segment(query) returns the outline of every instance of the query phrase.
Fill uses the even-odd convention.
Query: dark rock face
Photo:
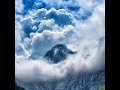
[[[25,90],[25,89],[19,86],[15,83],[15,90]]]
[[[67,56],[71,54],[71,55],[77,53],[75,52],[74,52],[68,49],[65,45],[61,44],[58,44],[55,46],[49,51],[44,55],[45,58],[54,62],[55,63],[57,63],[67,58]]]

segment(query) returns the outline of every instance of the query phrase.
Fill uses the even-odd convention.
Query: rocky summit
[[[71,54],[71,55],[77,53],[75,52],[74,52],[67,48],[67,46],[63,44],[58,44],[51,49],[52,50],[47,51],[45,55],[44,56],[47,60],[51,60],[53,63],[57,63],[67,58],[67,56]]]

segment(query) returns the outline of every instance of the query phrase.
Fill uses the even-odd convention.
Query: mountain
[[[25,90],[25,89],[19,86],[15,83],[15,90]]]
[[[57,63],[67,58],[67,56],[71,54],[71,55],[77,53],[75,52],[74,52],[67,48],[65,45],[61,44],[58,44],[51,49],[52,50],[47,51],[45,55],[43,56],[47,59],[50,60],[55,63]]]

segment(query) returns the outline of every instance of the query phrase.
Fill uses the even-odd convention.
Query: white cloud
[[[15,23],[15,47],[16,47],[20,44],[21,38],[23,34],[23,32],[21,30],[21,26],[19,22],[17,20]]]
[[[85,36],[89,38],[96,39],[96,40],[100,38],[101,37],[105,37],[105,9],[104,11],[105,7],[105,3],[103,3],[99,5],[95,8],[93,13],[91,17],[86,20],[82,22],[78,21],[77,20],[75,25],[76,25],[75,29],[78,30],[79,30],[78,35]]]
[[[79,5],[83,8],[88,10],[91,9],[102,2],[104,1],[102,0],[76,0],[76,3],[77,1]]]
[[[38,27],[39,29],[38,30],[39,32],[43,32],[45,30],[52,30],[54,28],[51,28],[55,25],[55,21],[53,19],[49,19],[47,20],[43,20]]]
[[[51,1],[46,0],[42,0],[42,1],[37,0],[35,1],[33,6],[39,7],[38,6],[40,7],[38,8],[42,8],[43,7],[49,9],[53,7],[55,7],[57,9],[61,9],[61,8],[66,10],[68,12],[72,14],[76,17],[81,20],[81,19],[89,17],[89,16],[92,12],[95,7],[101,3],[105,1],[103,0],[58,0],[60,1],[56,0],[49,0]]]
[[[28,32],[30,35],[30,37],[24,39],[22,43],[23,46],[22,46],[27,56],[21,56],[23,55],[17,56],[16,54],[15,63],[15,73],[16,79],[26,81],[39,81],[43,80],[47,81],[55,79],[60,79],[65,77],[69,74],[71,70],[75,72],[79,72],[97,69],[101,69],[104,65],[105,43],[104,44],[105,30],[105,3],[99,4],[101,5],[96,6],[93,12],[92,16],[91,16],[86,20],[82,21],[76,20],[72,14],[68,13],[64,10],[62,9],[58,10],[54,9],[51,9],[47,11],[46,9],[40,9],[32,16],[23,19],[22,22],[22,30],[26,30],[29,28],[33,30],[39,30],[43,32],[37,32],[37,31],[33,33],[32,32]],[[78,54],[71,56],[68,57],[65,61],[57,63],[58,64],[51,64],[42,58],[44,54],[54,46],[59,43],[66,44],[70,49],[74,51],[77,50]],[[87,2],[82,0],[81,3],[85,3],[81,5],[87,4],[84,6],[92,7],[91,2],[87,3]],[[16,35],[17,41],[19,41],[19,37],[22,35]],[[28,60],[29,55],[31,58],[31,60]],[[32,60],[32,59],[36,59],[37,60]],[[91,0],[86,0],[89,1]]]
[[[15,0],[15,11],[18,13],[22,13],[22,11],[24,7],[23,1],[21,0]]]
[[[75,19],[73,15],[69,13],[68,13],[63,9],[57,10],[53,8],[49,9],[51,10],[47,10],[43,8],[41,9],[36,10],[36,12],[35,14],[35,10],[29,11],[29,14],[25,15],[24,17],[20,15],[17,15],[16,13],[16,21],[19,22],[20,26],[21,24],[21,29],[24,33],[24,35],[28,36],[31,34],[29,33],[36,32],[36,31],[43,32],[45,30],[50,30],[61,29],[59,28],[63,29],[61,28],[68,25],[74,25],[74,19]]]
[[[21,40],[20,34],[21,33],[16,30],[15,31],[15,46],[16,48],[18,43],[19,44]]]
[[[38,9],[35,14],[36,16],[39,20],[44,19],[45,15],[47,11],[47,9],[43,8],[42,9]]]
[[[61,26],[66,25],[73,24],[74,16],[72,14],[68,13],[63,9],[55,10],[57,9],[51,8],[46,14],[46,18],[49,19],[53,18],[55,20],[56,24],[60,25]]]
[[[41,33],[36,33],[32,35],[34,36],[30,39],[32,40],[31,44],[32,48],[31,46],[32,57],[35,58],[33,57],[37,58],[42,56],[49,50],[54,46],[57,44],[62,43],[62,44],[66,44],[70,42],[72,40],[70,40],[72,37],[71,33],[74,33],[75,32],[71,29],[73,28],[69,26],[67,29],[64,28],[62,29],[66,29],[62,31],[56,30],[48,31],[50,30],[45,30]]]
[[[34,24],[34,18],[33,20],[31,16],[24,18],[20,21],[20,23],[22,27],[22,31],[24,31],[25,35],[30,36],[28,35],[32,32],[34,32],[33,26],[34,27],[35,27]]]

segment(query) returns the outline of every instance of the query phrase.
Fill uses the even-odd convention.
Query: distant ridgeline
[[[57,45],[53,47],[50,51],[46,52],[47,53],[43,56],[48,60],[50,60],[54,63],[57,63],[67,58],[67,56],[71,54],[71,55],[77,53],[75,52],[74,52],[68,49],[65,45],[61,44],[57,44]]]

